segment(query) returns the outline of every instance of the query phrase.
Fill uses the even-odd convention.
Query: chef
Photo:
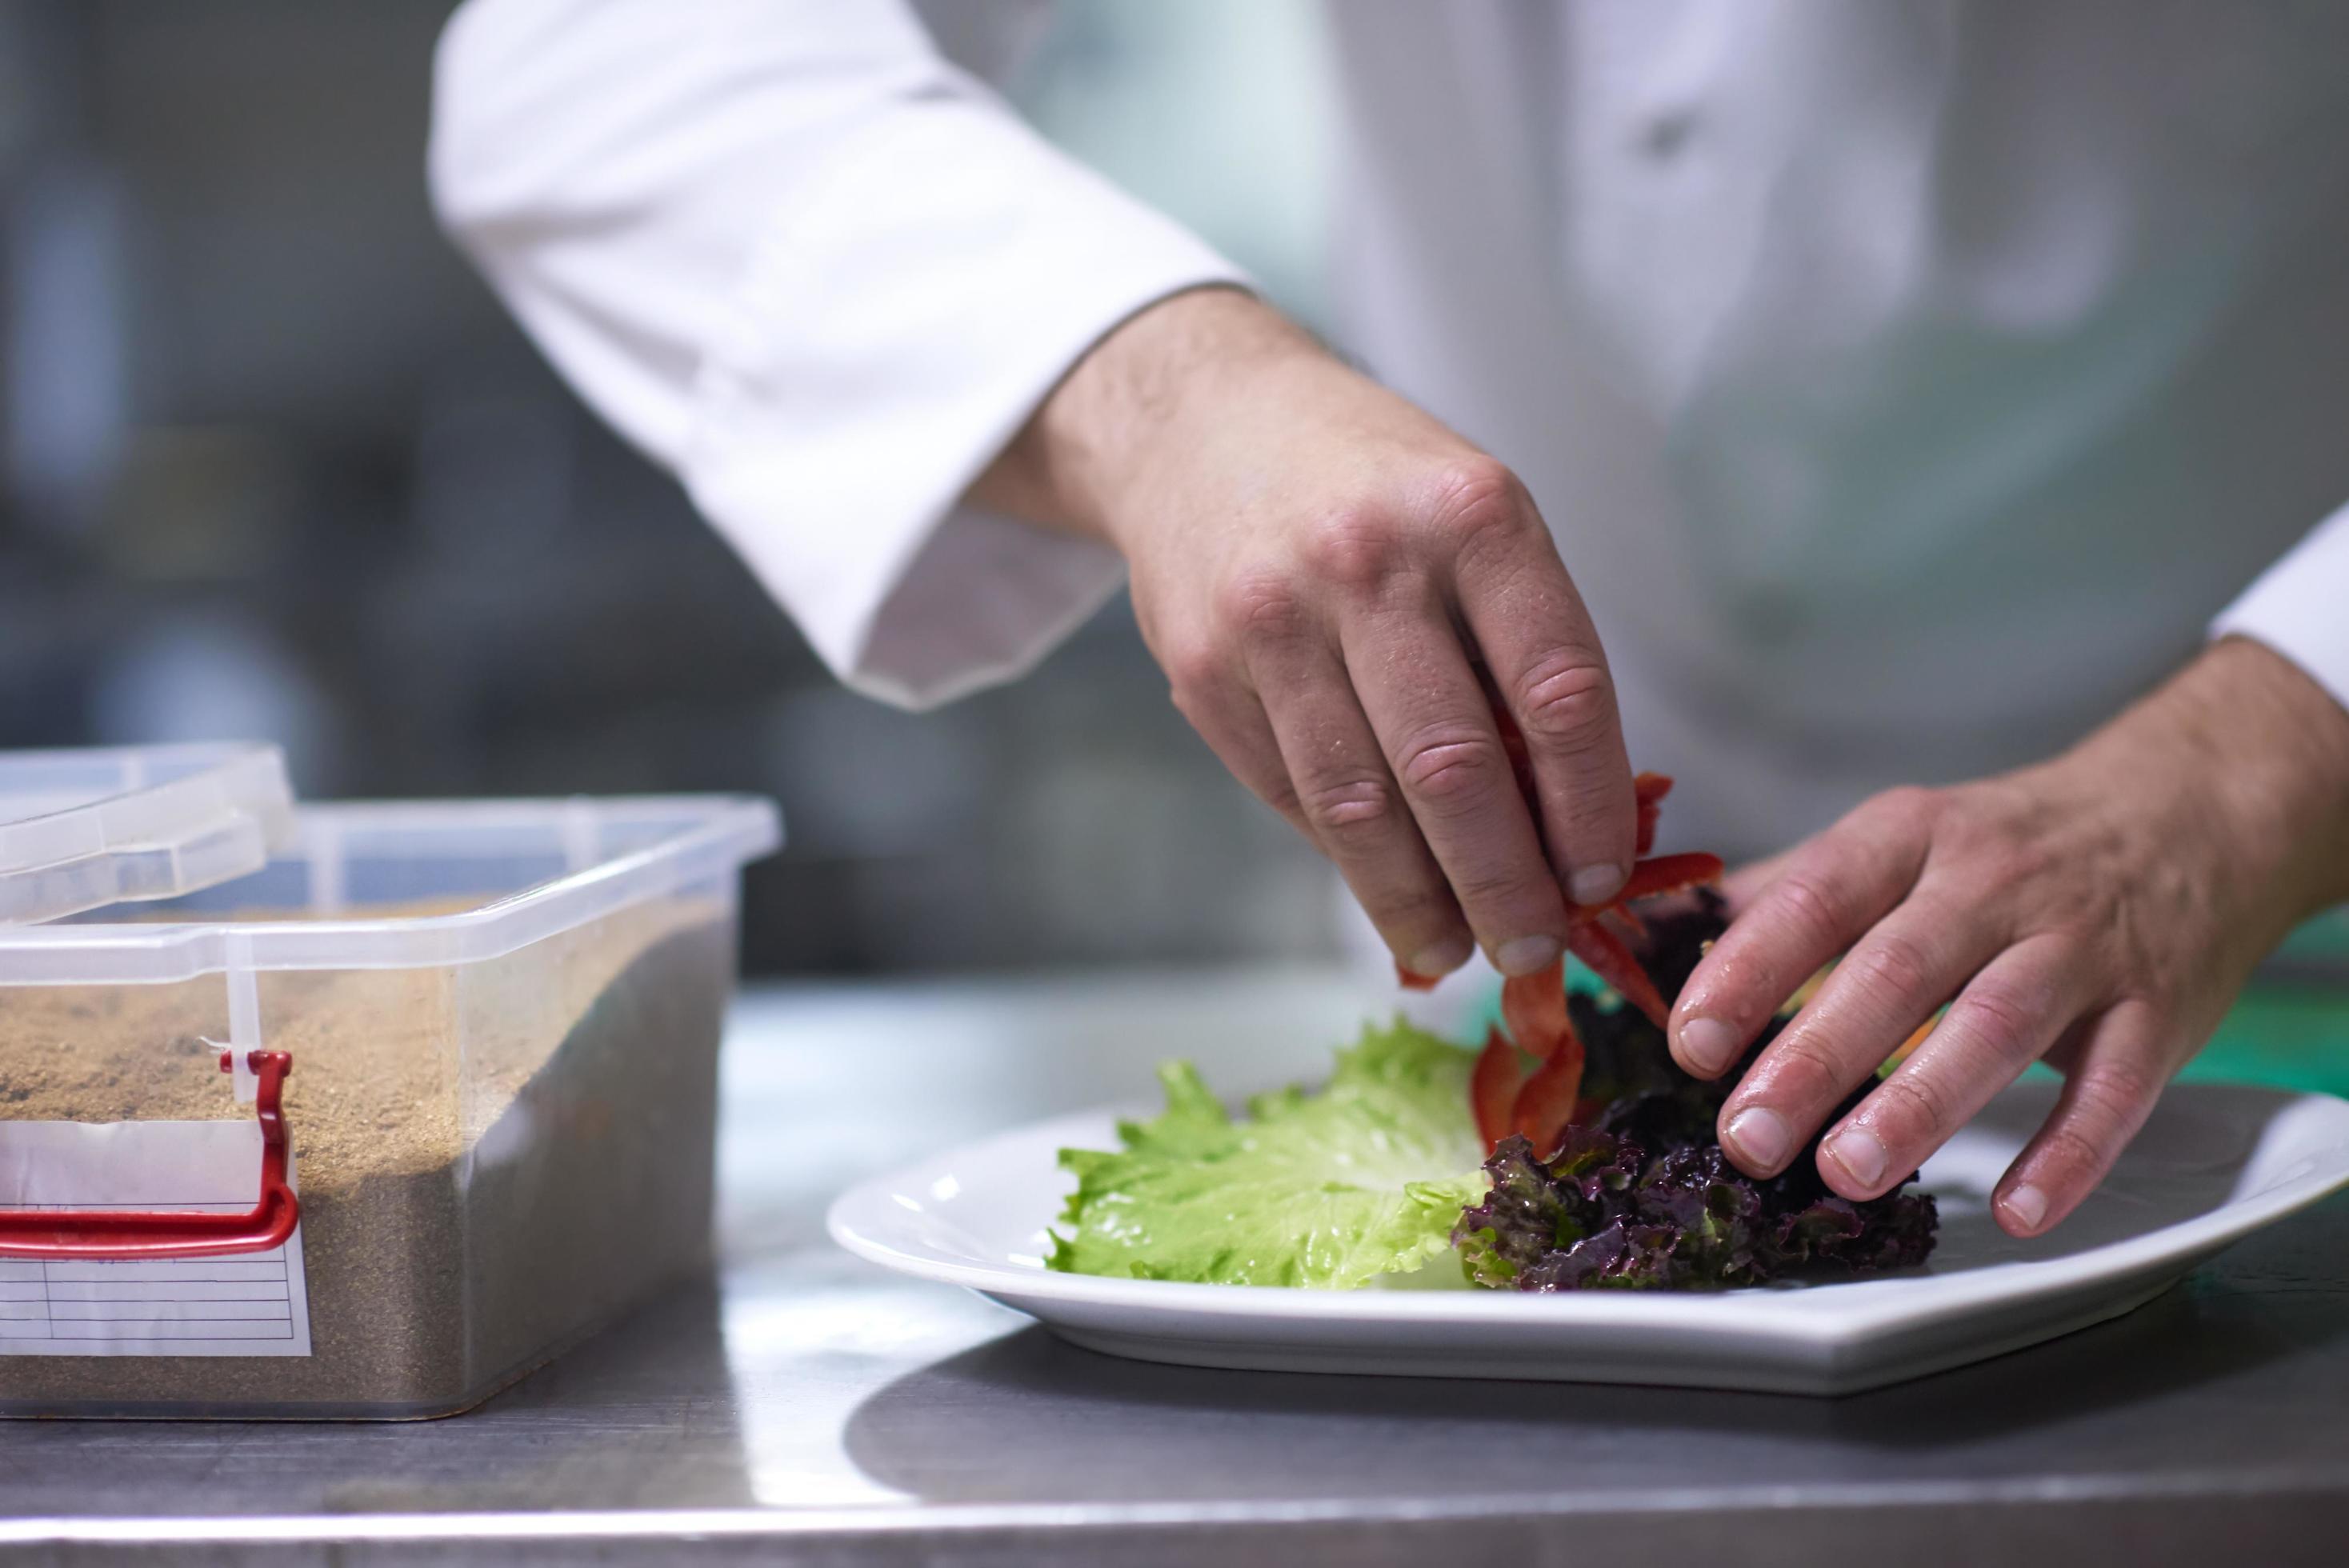
[[[430,173],[442,217],[553,362],[614,427],[673,471],[844,682],[918,707],[1019,676],[1124,582],[1179,707],[1235,773],[1327,851],[1401,965],[1433,976],[1482,954],[1510,975],[1557,964],[1572,908],[1612,896],[1634,857],[1633,764],[1678,775],[1677,831],[1755,858],[1729,884],[1735,921],[1677,1000],[1670,1042],[1690,1072],[1718,1076],[1815,969],[1847,955],[1724,1105],[1723,1145],[1754,1175],[1785,1170],[1852,1088],[1946,1004],[1931,1037],[1817,1145],[1823,1179],[1854,1200],[1885,1192],[2033,1059],[2066,1075],[2061,1099],[1996,1188],[1996,1217],[2019,1237],[2056,1225],[2104,1174],[2261,958],[2297,920],[2349,892],[2349,7],[2261,3],[2003,4],[1987,0],[1349,0],[1328,10],[1345,98],[1336,285],[1347,358],[1295,327],[1211,248],[1049,148],[969,68],[1007,56],[1035,5],[945,5],[960,64],[896,0],[469,0],[441,41]],[[1526,736],[1536,789],[1516,787],[1486,688]]]

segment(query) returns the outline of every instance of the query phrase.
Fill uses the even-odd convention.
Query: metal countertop
[[[1157,1057],[1189,1054],[1219,1084],[1315,1075],[1362,1009],[1344,978],[1322,971],[1251,971],[752,990],[739,1006],[729,1045],[719,1277],[654,1305],[467,1417],[419,1425],[0,1423],[0,1558],[32,1561],[974,1563],[1574,1563],[1676,1559],[1806,1565],[1871,1549],[1891,1562],[2335,1561],[2349,1523],[2349,1193],[2248,1241],[2123,1320],[1973,1367],[1842,1400],[1681,1390],[1221,1373],[1123,1362],[1061,1345],[1015,1315],[954,1290],[904,1281],[834,1252],[820,1234],[830,1193],[904,1152],[1148,1089]]]

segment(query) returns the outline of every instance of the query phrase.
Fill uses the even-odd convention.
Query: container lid
[[[202,744],[136,748],[0,752],[0,925],[43,922],[121,902],[171,898],[251,873],[264,867],[273,847],[287,843],[294,830],[293,798],[279,749],[263,745]]]

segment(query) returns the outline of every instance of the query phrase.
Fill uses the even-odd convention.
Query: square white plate
[[[2333,1098],[2213,1084],[2174,1086],[2102,1189],[2050,1235],[2026,1243],[2003,1235],[1986,1210],[1991,1186],[2054,1101],[2052,1082],[2013,1086],[1923,1169],[1922,1183],[1940,1200],[1940,1241],[1923,1270],[1869,1280],[1703,1294],[1600,1291],[1557,1295],[1409,1288],[1344,1292],[1108,1279],[1045,1270],[1046,1233],[1072,1182],[1054,1163],[1061,1147],[1115,1148],[1116,1108],[1056,1119],[945,1153],[848,1191],[830,1211],[830,1233],[851,1252],[908,1274],[968,1287],[1034,1316],[1063,1338],[1095,1350],[1153,1361],[1247,1369],[1672,1384],[1821,1394],[1850,1392],[1963,1365],[2117,1316],[2151,1299],[2218,1249],[2349,1183],[2349,1104]]]

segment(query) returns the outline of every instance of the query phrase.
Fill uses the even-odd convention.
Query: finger
[[[1806,846],[1797,844],[1766,858],[1732,869],[1724,877],[1720,889],[1727,915],[1733,922],[1754,907]],[[1806,1003],[1824,982],[1830,969],[1824,967],[1813,971],[1773,1012],[1783,1013]]]
[[[1774,1174],[1785,1168],[1841,1101],[1880,1066],[1912,1032],[1997,954],[1998,936],[1967,903],[1921,890],[1863,936],[1785,1029],[1761,1053],[1723,1106],[1720,1118],[1722,1147],[1740,1167],[1757,1176]]]
[[[1177,682],[1173,692],[1174,704],[1231,774],[1319,847],[1319,841],[1304,813],[1259,696],[1238,677],[1219,677],[1192,685]]]
[[[2039,1058],[2059,1074],[2068,1077],[2076,1070],[2081,1054],[2092,1027],[2101,1021],[2101,1014],[2091,1014],[2075,1020]]]
[[[1546,527],[1523,488],[1509,479],[1506,483],[1463,487],[1448,518],[1457,542],[1451,587],[1460,613],[1524,741],[1535,787],[1542,839],[1557,878],[1578,904],[1598,905],[1616,896],[1633,863],[1636,819],[1633,789],[1611,676],[1595,627]]]
[[[1870,802],[1795,851],[1784,870],[1713,946],[1683,986],[1671,1016],[1671,1048],[1684,1069],[1701,1078],[1716,1077],[1738,1060],[1773,1015],[1808,978],[1887,914],[1909,892],[1923,864],[1928,837],[1920,809],[1897,793]]]
[[[2149,1005],[2135,1000],[2117,1003],[2089,1024],[2054,1110],[2000,1181],[1992,1205],[2002,1229],[2023,1239],[2044,1233],[2067,1216],[2106,1174],[2149,1115],[2169,1074],[2161,1064],[2175,1059],[2159,1017]]]
[[[1819,1147],[1818,1168],[1823,1180],[1837,1193],[1855,1201],[1876,1197],[1914,1171],[1999,1091],[2055,1044],[2089,1000],[2084,970],[2069,943],[2041,936],[2002,953],[1968,985],[1924,1043],[1831,1131]]]
[[[1723,878],[1721,890],[1731,916],[1735,917],[1753,906],[1790,864],[1802,847],[1797,845],[1764,859],[1734,867]]]
[[[1335,650],[1318,636],[1300,636],[1276,646],[1260,641],[1252,655],[1251,676],[1307,830],[1335,865],[1402,968],[1433,977],[1459,968],[1472,951],[1469,927],[1400,791]]]
[[[1340,639],[1358,695],[1415,820],[1474,932],[1496,967],[1510,976],[1538,972],[1559,962],[1568,921],[1565,897],[1542,851],[1537,831],[1480,684],[1432,583],[1396,583],[1377,603],[1361,604],[1340,619]]]

